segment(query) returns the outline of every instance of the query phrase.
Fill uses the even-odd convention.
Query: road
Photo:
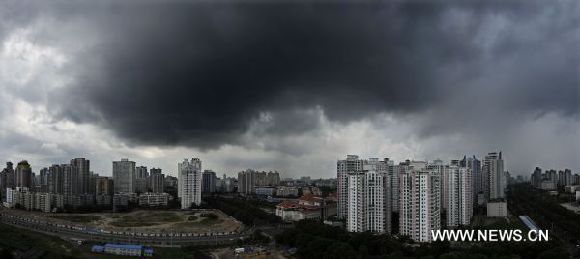
[[[26,217],[0,213],[0,223],[9,225],[63,238],[102,242],[136,243],[146,245],[174,246],[187,245],[215,245],[234,244],[241,238],[245,238],[250,236],[251,230],[245,230],[241,232],[217,233],[204,234],[182,233],[161,233],[157,234],[128,232],[112,232],[93,229],[80,225],[65,225]]]

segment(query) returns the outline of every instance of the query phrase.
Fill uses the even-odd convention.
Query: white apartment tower
[[[505,176],[504,167],[504,162],[502,158],[502,153],[500,152],[498,153],[494,152],[488,154],[483,161],[482,170],[484,174],[488,179],[488,194],[487,196],[489,200],[501,199],[505,198],[505,189],[507,185],[507,180]]]
[[[347,198],[348,196],[347,208],[346,229],[350,232],[364,232],[365,227],[364,224],[364,220],[365,214],[364,210],[365,190],[365,172],[352,172],[348,173],[347,177],[348,187]]]
[[[390,232],[391,218],[390,192],[388,188],[390,188],[390,178],[388,174],[387,159],[384,161],[380,161],[376,158],[365,160],[362,171],[352,172],[347,173],[348,191],[346,226],[348,232],[361,232],[370,231],[376,233],[381,233]]]
[[[447,227],[456,227],[462,225],[469,225],[473,214],[473,190],[472,192],[473,187],[472,172],[471,168],[464,167],[450,166],[449,171],[448,183],[449,191],[448,195],[447,222]]]
[[[441,208],[440,195],[440,181],[441,177],[437,171],[426,169],[426,163],[411,162],[406,165],[401,167],[400,182],[399,226],[400,234],[408,236],[418,242],[432,242],[431,230],[436,230],[441,228],[440,215]]]
[[[178,163],[178,197],[181,198],[181,208],[186,209],[190,208],[192,204],[199,205],[201,204],[202,172],[201,160],[198,158],[193,158],[190,160],[184,159],[183,163]]]
[[[441,177],[440,185],[439,189],[441,194],[440,199],[440,205],[442,210],[446,210],[448,206],[448,200],[449,188],[448,184],[449,170],[449,166],[448,164],[444,164],[442,160],[438,159],[436,159],[427,165],[427,169],[437,172]]]
[[[337,213],[337,217],[340,219],[345,219],[347,216],[348,189],[348,174],[361,171],[363,166],[364,160],[360,159],[357,155],[348,155],[346,159],[337,161],[337,194],[338,198]]]

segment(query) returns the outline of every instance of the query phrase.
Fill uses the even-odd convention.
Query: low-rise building
[[[13,188],[6,188],[6,199],[4,203],[4,206],[10,208],[15,208],[19,201],[19,191]]]
[[[274,196],[276,193],[276,188],[274,187],[255,187],[255,194],[261,196]]]
[[[132,195],[128,193],[117,193],[113,195],[113,211],[117,211],[122,210],[128,208],[129,202],[131,199],[131,197]]]
[[[300,209],[300,208],[297,201],[295,200],[285,200],[276,206],[276,216],[280,217],[283,221],[298,221],[304,219],[304,215],[301,214]]]
[[[169,194],[165,193],[156,193],[149,192],[145,193],[142,193],[138,198],[139,202],[139,206],[144,207],[163,207],[167,206],[169,198]]]
[[[498,201],[496,202],[488,202],[487,205],[487,217],[507,217],[507,203],[504,201]]]
[[[143,246],[139,245],[132,245],[110,244],[105,244],[104,247],[103,252],[106,253],[117,255],[128,256],[141,256]]]
[[[276,216],[280,217],[285,221],[298,221],[304,219],[317,219],[326,218],[331,216],[336,215],[336,203],[331,201],[327,203],[323,198],[312,195],[306,195],[296,200],[285,200],[276,206]]]
[[[276,195],[280,197],[297,197],[298,195],[298,188],[296,187],[285,186],[281,186],[280,188],[279,186],[276,192]]]
[[[557,186],[556,187],[556,182],[550,181],[542,181],[540,184],[540,189],[545,190],[556,190]]]
[[[101,194],[103,195],[96,195],[95,198],[95,202],[97,206],[111,206],[112,204],[113,195]]]
[[[47,213],[51,212],[54,203],[53,201],[54,199],[53,194],[49,193],[36,193],[35,203],[36,201],[35,209]]]
[[[565,192],[568,193],[572,193],[572,194],[576,192],[578,190],[580,190],[580,185],[572,185],[568,186],[565,186]]]

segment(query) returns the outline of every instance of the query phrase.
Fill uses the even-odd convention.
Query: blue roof
[[[105,244],[104,248],[115,248],[126,249],[130,249],[141,250],[142,248],[142,246],[141,245],[137,245],[121,244]]]
[[[145,247],[144,252],[149,253],[153,253],[153,249],[151,248],[146,248]]]
[[[538,228],[533,220],[528,216],[519,216],[519,217],[526,226],[531,230],[538,230]]]
[[[91,251],[94,252],[103,252],[104,248],[103,246],[97,245],[93,245]]]

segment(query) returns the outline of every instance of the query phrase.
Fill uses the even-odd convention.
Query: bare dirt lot
[[[28,216],[36,218],[41,218],[45,220],[67,224],[82,225],[110,231],[126,231],[146,233],[161,233],[165,232],[180,233],[189,233],[228,232],[235,231],[241,228],[241,223],[218,210],[169,211],[157,210],[140,210],[127,213],[100,213],[78,214],[49,214],[37,212],[31,212],[12,210],[10,212],[24,216]]]

